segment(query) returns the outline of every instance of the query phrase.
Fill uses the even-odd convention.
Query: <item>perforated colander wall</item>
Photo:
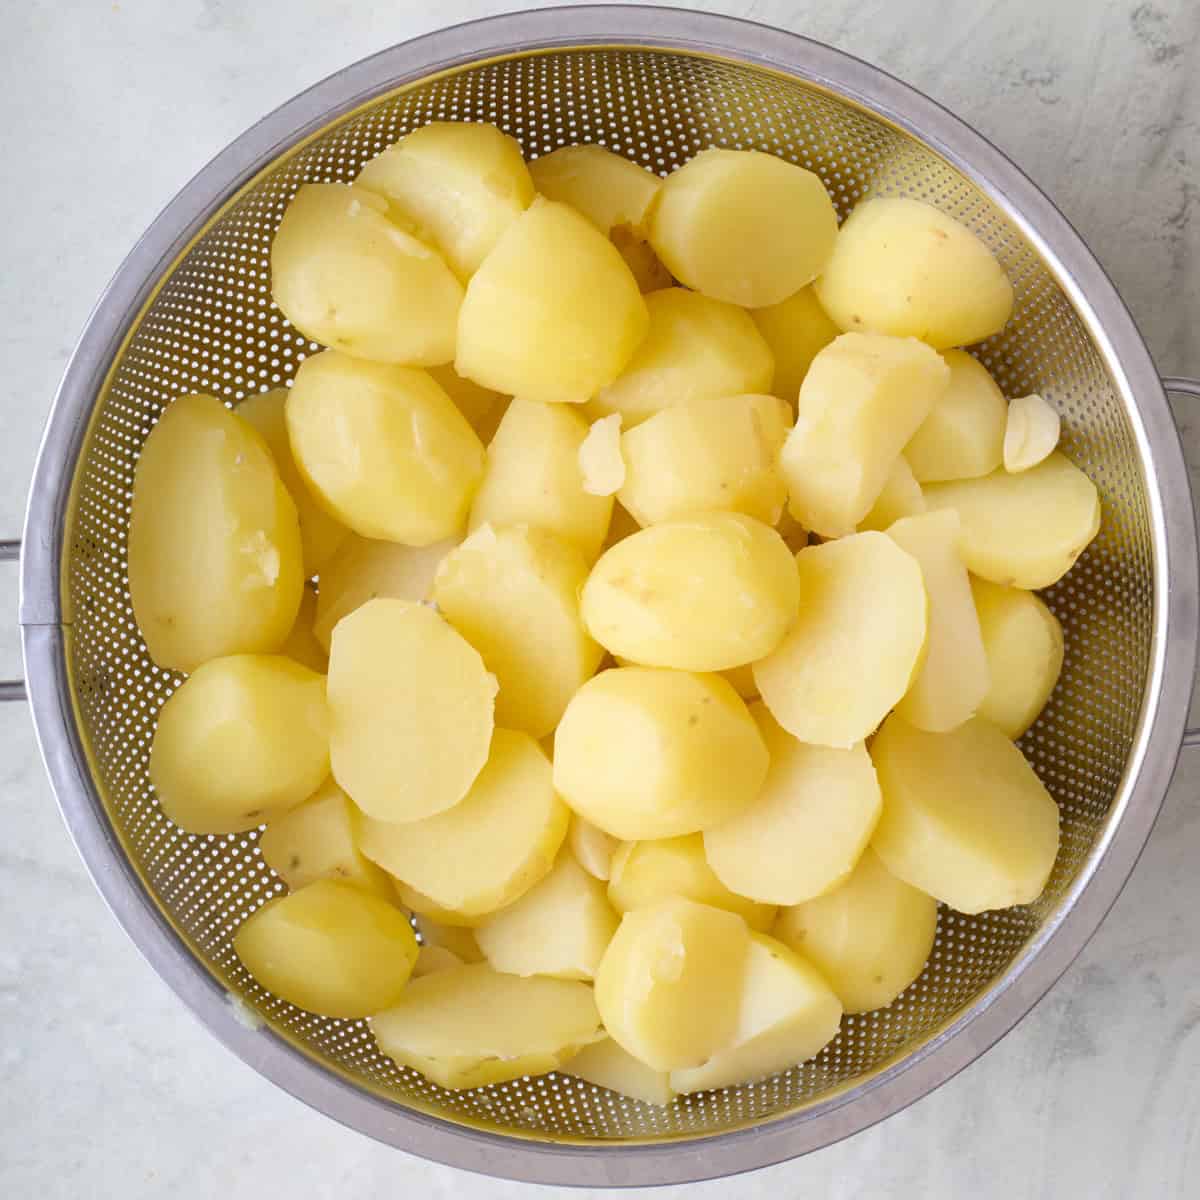
[[[1136,447],[1123,407],[1084,329],[1040,259],[981,192],[931,152],[869,115],[800,83],[746,67],[661,51],[605,49],[531,55],[469,68],[387,97],[343,121],[265,175],[226,211],[176,267],[140,321],[101,398],[79,469],[65,568],[72,614],[71,665],[82,724],[92,753],[99,790],[145,882],[208,965],[234,991],[320,1058],[405,1102],[495,1129],[597,1140],[712,1133],[797,1109],[914,1047],[981,998],[1057,903],[1101,830],[1130,751],[1147,673],[1153,580],[1146,506]],[[407,131],[432,119],[490,120],[518,138],[530,157],[570,142],[600,142],[664,174],[708,145],[768,150],[817,171],[843,214],[868,190],[924,198],[969,224],[996,251],[1015,284],[1018,305],[1007,331],[979,353],[1010,396],[1037,389],[1057,406],[1064,419],[1066,450],[1100,487],[1104,507],[1102,532],[1079,565],[1048,596],[1066,631],[1066,667],[1050,706],[1023,745],[1063,811],[1061,855],[1046,895],[1033,907],[968,918],[943,910],[933,957],[921,978],[887,1010],[846,1020],[840,1035],[817,1060],[763,1083],[686,1098],[664,1111],[626,1100],[567,1077],[551,1076],[457,1094],[444,1092],[379,1055],[363,1023],[320,1019],[285,1005],[258,988],[237,963],[230,937],[242,919],[283,887],[261,861],[256,834],[202,838],[184,835],[162,816],[147,782],[148,751],[157,710],[178,680],[149,662],[133,621],[127,589],[126,536],[134,466],[141,444],[166,403],[185,391],[210,391],[232,403],[290,380],[299,362],[317,347],[293,331],[270,302],[267,263],[272,233],[291,195],[305,181],[350,180],[370,157]]]

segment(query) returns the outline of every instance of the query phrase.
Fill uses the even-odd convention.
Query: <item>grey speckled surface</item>
[[[59,822],[23,710],[0,711],[0,779],[5,817],[0,849],[0,1196],[253,1198],[278,1190],[292,1197],[510,1197],[526,1190],[405,1158],[337,1126],[278,1092],[219,1047],[175,1002],[102,908]],[[56,0],[5,5],[0,156],[8,168],[0,197],[0,341],[7,382],[0,396],[0,533],[16,531],[46,404],[85,316],[116,264],[162,204],[210,156],[265,111],[341,65],[422,31],[513,6],[479,0],[367,4],[338,0]],[[1200,1159],[1200,750],[1185,756],[1156,831],[1131,883],[1096,938],[1052,994],[1000,1045],[943,1089],[882,1126],[799,1162],[689,1191],[692,1196],[1069,1200],[1194,1197]],[[1165,372],[1200,375],[1200,7],[1191,0],[1013,0],[990,4],[969,0],[763,0],[707,4],[691,5],[752,17],[824,40],[883,66],[949,106],[1008,151],[1057,201],[1108,267]],[[1179,405],[1177,413],[1200,484],[1200,416]],[[12,620],[0,623],[0,676],[17,665]],[[0,570],[0,611],[15,612],[14,575]]]

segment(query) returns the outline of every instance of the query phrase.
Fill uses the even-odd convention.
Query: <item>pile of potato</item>
[[[446,1088],[467,1088],[557,1069],[648,1102],[759,1078],[818,1054],[843,1017],[887,1005],[920,974],[934,940],[938,901],[966,913],[1031,902],[1043,889],[1058,852],[1058,809],[1013,741],[1039,716],[1063,664],[1062,630],[1034,591],[1060,579],[1098,531],[1097,489],[1057,449],[1057,414],[1036,395],[1008,401],[983,366],[962,348],[1002,329],[1014,299],[1001,265],[967,228],[915,199],[872,197],[841,225],[818,177],[767,153],[708,149],[662,180],[600,146],[571,146],[526,164],[516,142],[487,124],[431,123],[370,161],[353,184],[306,184],[285,211],[271,251],[273,298],[295,328],[329,348],[303,359],[291,388],[248,398],[233,412],[208,395],[176,399],[148,437],[137,468],[128,546],[132,606],[152,659],[188,676],[161,709],[149,767],[162,810],[186,831],[217,835],[262,827],[261,854],[289,889],[243,922],[234,945],[249,972],[279,998],[330,1018],[367,1018],[383,1052]]]

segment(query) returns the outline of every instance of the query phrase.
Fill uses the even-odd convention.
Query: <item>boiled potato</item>
[[[450,364],[428,367],[429,374],[447,394],[475,431],[482,444],[486,446],[490,443],[507,409],[509,402],[508,398],[459,375]]]
[[[797,420],[784,445],[779,464],[788,484],[791,513],[806,527],[826,537],[839,537],[851,532],[875,504],[904,445],[914,435],[947,385],[950,371],[938,355],[918,341],[873,334],[844,334],[817,354],[800,389]]]
[[[334,777],[363,811],[381,821],[418,821],[461,802],[486,762],[493,733],[496,684],[479,655],[440,615],[422,604],[381,597],[370,601],[340,621],[333,632],[328,680],[328,699],[331,718],[330,749]]]
[[[484,448],[460,411],[426,371],[359,361],[331,350],[306,359],[298,371],[285,408],[289,435],[300,471],[323,504],[351,529],[362,536],[425,546],[460,533],[484,466]]]
[[[524,978],[500,973],[483,963],[435,972],[413,981],[392,1007],[371,1017],[370,1027],[382,1052],[403,1066],[415,1068],[437,1085],[451,1090],[483,1086],[547,1072],[562,1066],[579,1048],[603,1037],[591,987],[579,982],[537,977]]]
[[[625,914],[600,964],[595,981],[595,1000],[606,1031],[623,1049],[653,1069],[669,1071],[702,1064],[731,1041],[737,1029],[741,981],[750,943],[750,931],[741,917],[723,910],[676,897]]]
[[[1064,642],[1061,624],[1041,600],[1031,592],[972,578],[971,587],[987,659],[990,686],[978,710],[980,716],[986,718],[1014,740],[1024,734],[1040,714],[1057,682],[1064,660]]]
[[[924,202],[904,197],[876,197],[857,205],[838,233],[831,257],[815,287],[822,307],[843,330],[916,337],[936,348],[945,349],[981,341],[1004,328],[1013,308],[1013,289],[1004,271],[985,244],[962,224]]]
[[[415,912],[413,920],[425,946],[443,948],[454,954],[457,959],[464,964],[484,961],[484,956],[477,943],[471,928],[444,924],[423,913]]]
[[[882,533],[867,532],[801,550],[796,557],[801,598],[799,614],[790,632],[773,652],[753,664],[753,674],[766,707],[781,726],[801,741],[847,749],[866,738],[906,692],[922,660],[927,633],[927,598],[919,564]]]
[[[483,921],[475,931],[475,939],[494,969],[517,975],[540,975],[590,981],[617,927],[618,919],[605,894],[604,886],[584,870],[569,852],[563,852],[548,875],[516,901]]]
[[[578,596],[588,570],[579,549],[550,533],[521,524],[495,530],[484,524],[442,561],[434,582],[433,597],[440,612],[479,652],[499,683],[495,717],[500,724],[526,731],[539,740],[554,729],[573,693],[595,672],[603,653],[582,626]]]
[[[461,959],[444,946],[421,944],[410,978],[415,979],[441,971],[465,965]]]
[[[584,440],[579,446],[578,459],[584,491],[593,496],[611,497],[624,485],[627,471],[621,448],[621,414],[612,414],[593,421]]]
[[[841,1002],[824,978],[810,963],[777,940],[761,933],[751,936],[740,983],[738,1016],[731,1042],[717,1049],[706,1061],[695,1067],[671,1070],[670,1083],[674,1090],[684,1094],[751,1082],[773,1075],[815,1056],[839,1031],[842,1014]]]
[[[647,331],[648,314],[637,284],[617,250],[593,225],[571,208],[539,197],[508,229],[470,281],[459,317],[455,370],[482,386],[531,401],[583,402],[618,377]]]
[[[538,192],[551,200],[568,204],[586,217],[606,235],[619,225],[642,230],[649,209],[659,189],[660,181],[657,176],[618,154],[602,146],[580,144],[559,148],[530,162],[529,169]]]
[[[317,638],[314,629],[317,613],[317,593],[312,589],[305,586],[295,623],[279,652],[283,655],[320,674],[326,674],[328,663],[327,649]]]
[[[369,189],[387,199],[389,216],[400,226],[437,249],[461,281],[469,279],[511,224],[534,200],[534,185],[517,142],[491,124],[436,121],[415,129],[367,163],[355,181],[359,187]]]
[[[244,831],[274,819],[312,794],[328,774],[330,717],[326,702],[324,677],[283,656],[235,655],[205,662],[170,696],[159,712],[149,759],[149,775],[164,813],[189,833],[214,834]]]
[[[825,187],[816,175],[769,153],[711,148],[700,153],[665,179],[651,213],[649,238],[663,263],[685,285],[718,299],[753,308],[780,303],[812,281],[827,265],[837,234],[837,216]]]
[[[1060,452],[1056,452],[1031,469],[1016,475],[1000,470],[978,479],[932,484],[924,489],[929,508],[957,510],[963,526],[959,548],[967,568],[975,575],[1000,584],[1033,590],[1048,587],[1066,574],[1099,531],[1102,510],[1095,484]]]
[[[642,664],[696,671],[717,671],[751,662],[773,651],[793,624],[800,594],[793,557],[775,530],[749,517],[733,513],[711,513],[661,523],[633,535],[606,551],[589,575],[581,595],[581,613],[589,633],[608,650]]]
[[[596,559],[607,532],[613,504],[611,497],[587,493],[579,459],[580,449],[588,435],[589,425],[577,411],[562,405],[551,405],[517,398],[509,406],[488,449],[483,477],[471,508],[469,526],[472,531],[487,523],[496,528],[523,523],[542,529],[574,544],[589,563]]]
[[[937,926],[937,901],[891,874],[870,848],[861,857],[853,872],[831,892],[781,911],[772,934],[813,963],[831,985],[848,1014],[858,1014],[887,1006],[919,976],[932,950]]]
[[[454,356],[457,323],[464,290],[440,254],[387,219],[385,201],[370,191],[337,183],[303,184],[286,210],[270,249],[272,297],[284,315],[303,336],[355,357],[385,363],[425,366],[449,362]]]
[[[795,406],[801,385],[815,355],[842,332],[821,307],[812,286],[806,286],[778,303],[754,310],[751,315],[771,350],[775,365],[772,392],[790,405]]]
[[[700,399],[661,411],[622,436],[621,445],[627,476],[618,493],[621,502],[642,526],[717,511],[738,511],[773,526],[779,519],[786,499],[786,486],[775,464],[790,427],[790,409],[776,397],[768,395],[740,395]]]
[[[621,255],[642,293],[646,294],[672,286],[674,281],[670,273],[662,263],[653,248],[641,234],[624,226],[618,226],[611,232],[610,239]]]
[[[858,525],[859,531],[885,531],[899,519],[920,514],[926,512],[926,504],[922,490],[905,458],[902,454],[894,461],[883,488],[871,509]]]
[[[1046,459],[1056,447],[1061,436],[1061,419],[1057,411],[1037,393],[1014,399],[1008,406],[1003,441],[1003,464],[1006,471],[1016,473],[1028,470]]]
[[[488,760],[464,800],[444,813],[401,825],[365,817],[360,830],[360,848],[365,855],[442,908],[472,918],[491,913],[519,899],[550,872],[567,831],[569,814],[552,787],[550,763],[537,743],[527,734],[496,728]]]
[[[1059,844],[1059,815],[1057,806],[1017,747],[997,727],[978,717],[947,733],[927,733],[893,714],[870,745],[884,797],[884,811],[871,843],[885,866],[897,877],[966,914],[1030,903],[1040,895],[1053,868]]]
[[[1008,407],[1002,392],[983,365],[962,350],[949,350],[942,357],[949,369],[949,383],[903,452],[917,482],[925,482],[972,478],[988,474],[1001,465]]]
[[[260,436],[210,395],[188,395],[170,403],[145,442],[135,469],[128,538],[129,592],[134,616],[153,662],[167,669],[189,672],[211,659],[234,654],[278,651],[293,625],[302,596],[301,542],[295,507],[283,486],[269,451]]]
[[[641,1102],[662,1107],[670,1104],[674,1098],[669,1079],[669,1072],[652,1069],[630,1054],[611,1038],[606,1037],[586,1047],[570,1060],[568,1073],[587,1082]]]
[[[895,709],[910,723],[929,732],[942,732],[955,728],[977,712],[989,688],[988,662],[968,578],[957,548],[961,529],[955,512],[945,510],[902,519],[891,526],[886,535],[920,564],[929,606],[925,657],[908,690]]]
[[[393,876],[393,883],[402,905],[412,913],[415,918],[428,919],[447,929],[460,929],[470,932],[481,923],[486,914],[468,915],[440,905],[428,896]],[[482,961],[481,953],[476,961]]]
[[[405,988],[419,952],[414,931],[403,913],[387,902],[348,883],[323,878],[264,905],[242,923],[232,941],[236,954],[257,982],[277,996],[298,1007],[330,1018],[363,1018],[398,1001]]]
[[[598,392],[588,408],[596,417],[619,413],[627,430],[664,409],[701,399],[770,391],[774,365],[769,348],[748,314],[739,308],[681,288],[667,288],[647,295],[648,331],[619,377]]]
[[[777,914],[773,906],[756,902],[731,891],[714,873],[706,859],[702,834],[689,835],[655,840],[622,843],[613,856],[607,897],[619,914],[649,907],[676,895],[740,915],[752,929],[767,930]]]
[[[613,857],[619,845],[619,841],[575,813],[571,819],[567,840],[571,852],[581,867],[594,878],[606,882],[610,877]]]
[[[742,701],[727,682],[718,676],[642,668],[606,670],[586,683],[571,700],[555,735],[554,786],[574,811],[612,836],[628,841],[672,837],[698,831],[726,821],[754,800],[767,773],[768,755],[761,736]]]
[[[710,868],[726,888],[766,904],[791,905],[825,893],[847,876],[861,855],[879,819],[882,801],[874,768],[862,742],[846,750],[799,742],[780,727],[760,702],[750,709],[770,753],[770,768],[759,796],[730,822],[704,831],[703,848]]]

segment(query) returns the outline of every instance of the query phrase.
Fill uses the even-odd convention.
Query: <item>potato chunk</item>
[[[134,616],[151,658],[162,668],[189,672],[211,659],[232,654],[275,651],[281,647],[294,623],[303,590],[300,534],[295,510],[262,438],[211,395],[182,396],[167,407],[144,444],[135,470],[128,539],[129,590]]]
[[[594,878],[606,882],[610,877],[613,857],[620,843],[616,839],[575,813],[571,819],[568,835],[568,842],[571,852],[581,867]]]
[[[873,507],[901,450],[923,422],[947,385],[949,370],[937,354],[918,341],[871,334],[845,334],[817,354],[799,392],[798,418],[782,450],[780,465],[788,485],[792,515],[806,527],[826,537],[839,537],[851,532]]]
[[[839,230],[831,257],[815,288],[823,308],[843,330],[876,332],[901,337],[916,337],[940,350],[977,342],[1002,330],[1012,311],[1014,293],[1005,272],[984,243],[962,224],[924,202],[904,197],[876,197],[859,204]]]
[[[668,1072],[653,1069],[631,1055],[610,1037],[605,1037],[582,1050],[570,1060],[568,1073],[587,1082],[641,1102],[662,1107],[669,1105],[675,1097],[670,1085]]]
[[[280,815],[310,796],[329,772],[329,718],[323,677],[282,656],[238,655],[208,661],[185,680],[160,709],[150,755],[149,775],[164,813],[190,833],[230,833],[248,830]]]
[[[1053,867],[1059,844],[1059,815],[1057,806],[1017,747],[997,727],[978,717],[947,733],[926,733],[893,714],[870,745],[884,797],[884,811],[871,844],[891,873],[965,914],[1029,903],[1040,895]]]
[[[330,350],[308,358],[299,369],[285,405],[289,437],[301,473],[327,508],[358,535],[424,546],[460,533],[485,464],[482,444],[458,409],[426,371],[358,361]]]
[[[920,484],[916,480],[905,458],[902,454],[894,462],[883,488],[871,509],[858,525],[859,531],[885,531],[894,523],[902,518],[921,514],[926,511],[926,504]]]
[[[624,484],[627,471],[621,448],[621,414],[613,414],[593,421],[585,438],[578,451],[578,461],[585,493],[596,496],[610,497],[616,494]]]
[[[751,311],[752,318],[768,344],[774,358],[775,368],[772,392],[791,406],[795,406],[801,385],[815,355],[842,332],[821,307],[813,287],[808,285],[781,302]]]
[[[330,1018],[363,1018],[396,1002],[404,991],[419,952],[415,934],[404,914],[384,900],[347,883],[323,879],[265,904],[241,924],[232,942],[244,966],[264,988],[295,1006]]]
[[[531,161],[529,169],[538,192],[551,200],[570,205],[607,235],[620,225],[640,231],[661,183],[657,176],[604,146],[582,144],[562,147]]]
[[[1014,399],[1008,406],[1003,442],[1003,466],[1010,473],[1023,472],[1045,460],[1056,448],[1061,434],[1061,420],[1057,411],[1037,393]]]

